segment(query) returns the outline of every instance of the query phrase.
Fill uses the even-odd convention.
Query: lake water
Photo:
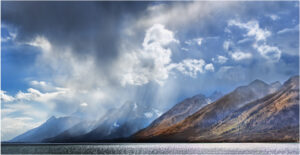
[[[290,155],[295,154],[300,155],[299,147],[299,143],[114,143],[106,144],[102,143],[100,144],[2,144],[1,151],[2,154],[286,154]]]

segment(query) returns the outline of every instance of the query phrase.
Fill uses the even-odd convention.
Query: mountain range
[[[133,135],[131,138],[140,142],[224,142],[292,142],[299,141],[299,76],[295,76],[286,81],[282,86],[277,82],[269,85],[260,80],[256,80],[246,86],[242,86],[237,88],[232,92],[226,95],[214,102],[202,108],[190,116],[183,120],[166,128],[160,128],[154,129],[150,126]]]
[[[119,108],[113,109],[102,118],[98,120],[87,120],[72,116],[58,118],[52,117],[40,126],[24,133],[12,139],[10,142],[53,142],[57,143],[70,142],[99,142],[103,141],[150,142],[292,142],[299,141],[299,76],[295,76],[287,80],[283,85],[279,82],[268,84],[260,80],[255,80],[247,85],[239,87],[224,95],[217,91],[208,97],[201,94],[188,98],[176,104],[170,109],[163,114],[158,110],[141,103],[131,102],[127,102]]]

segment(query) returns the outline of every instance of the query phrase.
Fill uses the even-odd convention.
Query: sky
[[[183,99],[200,93],[208,96],[215,91],[220,91],[224,94],[233,90],[238,86],[245,85],[256,79],[262,80],[268,83],[278,81],[282,83],[290,77],[299,74],[299,1],[279,2],[232,2],[219,1],[213,2],[200,1],[196,2],[190,2],[2,2],[1,15],[1,134],[2,140],[8,140],[43,123],[51,116],[68,116],[79,110],[86,112],[84,117],[101,118],[112,108],[121,107],[125,102],[130,101],[149,105],[164,112]]]

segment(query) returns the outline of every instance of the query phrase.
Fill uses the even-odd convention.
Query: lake
[[[2,144],[1,151],[2,154],[290,154],[288,155],[296,154],[300,154],[299,147],[299,143],[99,143],[95,144]]]

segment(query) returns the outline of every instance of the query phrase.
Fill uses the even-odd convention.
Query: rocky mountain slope
[[[284,86],[277,82],[269,85],[260,80],[256,80],[246,86],[239,87],[232,92],[212,103],[202,108],[194,114],[179,122],[166,128],[153,132],[145,133],[142,135],[138,133],[132,136],[132,139],[136,141],[185,141],[194,141],[198,142],[205,141],[211,141],[215,142],[220,141],[228,141],[232,142],[239,141],[261,141],[284,140],[291,141],[296,140],[290,137],[294,134],[297,135],[296,129],[299,129],[299,125],[298,121],[299,115],[299,109],[298,105],[299,99],[299,93],[298,84],[299,76],[292,78],[285,83]],[[258,138],[259,133],[264,132],[268,131],[270,133],[268,137]],[[274,133],[281,134],[286,138],[271,139],[272,135],[277,135]],[[288,134],[281,131],[285,129],[290,133]],[[246,121],[248,115],[252,117]],[[280,124],[283,120],[285,124]],[[256,134],[256,138],[252,136]],[[281,110],[277,107],[280,106]]]
[[[195,135],[189,138],[189,141],[216,141],[239,142],[245,142],[272,141],[299,141],[299,77],[294,77],[285,82],[284,85],[276,92],[271,94],[264,97],[260,99],[249,103],[243,107],[231,114],[223,120],[211,128],[206,132],[198,136]]]
[[[169,127],[170,126],[175,124],[193,114],[200,109],[206,105],[217,99],[222,96],[222,93],[218,92],[214,92],[209,98],[201,94],[195,96],[184,100],[181,102],[177,104],[168,111],[154,121],[146,128],[135,134],[135,137],[147,137],[152,135],[159,131]]]

